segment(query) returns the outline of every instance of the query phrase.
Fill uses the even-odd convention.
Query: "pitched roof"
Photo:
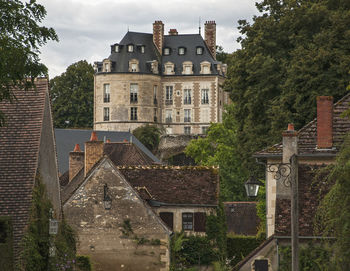
[[[334,149],[322,150],[317,149],[317,118],[310,122],[298,131],[298,138],[299,136],[298,147],[299,155],[303,155],[322,156],[335,156],[338,151],[343,141],[343,138],[346,133],[350,132],[350,119],[342,116],[342,113],[349,109],[350,97],[349,93],[340,100],[334,104],[333,111],[333,144],[335,147]],[[280,157],[282,154],[282,142],[269,147],[254,154],[255,157]]]
[[[143,167],[139,166],[131,167],[124,166],[118,168],[129,182],[134,188],[141,187],[145,187],[152,197],[152,202],[149,204],[158,205],[175,205],[179,204],[194,205],[217,205],[218,201],[219,185],[219,180],[218,169],[207,167],[182,167],[160,166],[153,166]],[[150,198],[145,198],[143,199],[147,200]],[[145,194],[142,192],[141,196]]]
[[[224,207],[226,216],[226,220],[228,231],[236,234],[243,235],[256,235],[259,224],[259,219],[257,215],[257,211],[256,206],[257,202],[224,202]]]
[[[5,101],[0,102],[0,109],[6,116],[6,123],[4,127],[0,127],[0,216],[11,216],[13,221],[14,245],[15,254],[18,252],[19,244],[26,225],[28,221],[32,197],[32,190],[34,185],[38,161],[39,149],[46,95],[48,95],[48,84],[47,79],[37,79],[35,83],[37,90],[30,89],[26,91],[22,90],[14,89],[13,92],[17,99],[12,103]]]
[[[314,221],[317,209],[320,202],[330,189],[330,185],[323,181],[325,179],[327,172],[319,173],[319,169],[324,168],[326,165],[308,165],[300,164],[298,171],[298,185],[299,205],[299,236],[314,236]],[[290,203],[290,199],[282,199],[277,197],[276,202],[275,234],[277,236],[290,236],[291,232],[291,224]],[[316,175],[318,179],[315,179]]]
[[[92,129],[55,129],[55,134],[57,153],[58,158],[59,172],[64,173],[69,169],[69,154],[74,148],[76,144],[80,145],[82,151],[84,151],[85,144],[84,143],[90,139]],[[129,132],[107,131],[96,131],[97,135],[100,140],[109,139],[113,142],[123,142],[124,140],[131,141],[144,153],[153,161],[160,164],[160,160],[155,156],[134,136]]]

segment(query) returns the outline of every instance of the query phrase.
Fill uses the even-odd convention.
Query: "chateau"
[[[204,134],[211,122],[221,122],[224,104],[228,103],[229,99],[228,94],[223,92],[222,87],[226,73],[226,65],[216,60],[216,21],[206,21],[205,26],[205,39],[199,34],[178,34],[177,29],[170,29],[169,34],[164,36],[164,24],[160,21],[154,21],[153,26],[153,34],[133,32],[127,32],[123,39],[118,43],[111,45],[111,55],[101,62],[95,62],[94,93],[94,130],[104,130],[131,131],[146,124],[155,124],[165,128],[166,134]]]

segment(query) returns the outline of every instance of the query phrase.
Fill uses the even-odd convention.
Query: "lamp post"
[[[291,187],[291,226],[292,260],[292,271],[299,271],[299,238],[298,240],[299,233],[298,216],[299,218],[298,201],[298,159],[296,153],[290,157],[290,163],[271,163],[266,165],[267,172],[272,173],[275,180],[280,181],[287,187]],[[256,178],[250,177],[245,183],[246,190],[248,197],[256,197],[259,187],[262,184]]]

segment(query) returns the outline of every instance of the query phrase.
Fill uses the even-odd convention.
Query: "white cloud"
[[[91,63],[101,60],[109,55],[110,45],[121,40],[128,29],[131,31],[152,33],[152,23],[156,20],[162,20],[165,25],[166,34],[170,28],[176,28],[179,33],[197,33],[199,17],[202,21],[202,34],[205,20],[215,20],[217,25],[217,44],[223,46],[225,51],[232,52],[241,46],[235,40],[240,36],[237,28],[239,19],[246,19],[250,21],[257,12],[254,0],[194,0],[190,1],[180,0],[167,1],[155,0],[75,0],[37,0],[48,10],[44,25],[55,28],[60,40],[59,43],[50,42],[43,47],[41,57],[42,61],[49,69],[50,78],[62,74],[71,63],[84,59]]]

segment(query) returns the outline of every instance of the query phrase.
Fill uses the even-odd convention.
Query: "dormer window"
[[[115,45],[114,50],[117,54],[119,51],[119,45]]]
[[[192,62],[188,61],[184,62],[183,63],[183,69],[182,74],[188,75],[193,74],[193,66]]]
[[[204,61],[200,63],[201,68],[200,73],[201,74],[211,74],[210,66],[211,66],[210,62],[206,61]]]
[[[139,72],[139,61],[136,59],[131,59],[129,62],[129,72]]]
[[[141,53],[145,53],[145,46],[143,44],[140,49],[141,51]]]
[[[164,52],[163,50],[164,55],[170,55],[170,48],[164,48]]]
[[[203,47],[197,47],[196,50],[196,54],[198,55],[202,55],[203,53]]]
[[[111,70],[111,61],[109,59],[105,59],[103,62],[103,66],[102,66],[103,68],[103,72],[110,72]]]
[[[179,55],[184,55],[185,53],[185,48],[183,47],[179,47],[178,52]]]
[[[129,52],[133,52],[134,50],[134,46],[131,44],[127,46],[127,51]]]
[[[164,66],[165,70],[166,71],[164,71],[166,75],[171,75],[175,74],[174,71],[174,64],[171,62],[167,62],[167,64],[166,62]]]

